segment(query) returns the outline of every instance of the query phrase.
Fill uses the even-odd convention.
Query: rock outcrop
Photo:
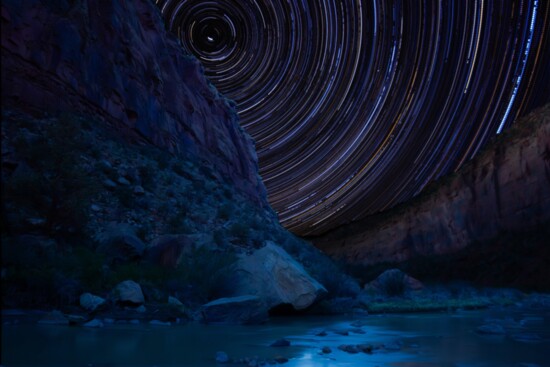
[[[3,281],[2,306],[42,307],[51,303],[77,304],[82,291],[92,290],[109,299],[105,307],[116,307],[142,315],[152,303],[164,302],[169,294],[179,298],[191,310],[209,300],[236,295],[256,295],[261,302],[244,302],[265,314],[272,307],[282,304],[304,309],[327,293],[316,277],[335,295],[355,293],[356,283],[339,271],[325,255],[283,229],[269,206],[258,172],[253,143],[239,126],[233,105],[219,94],[205,78],[197,60],[183,52],[176,39],[166,32],[158,10],[150,0],[122,1],[77,0],[52,2],[7,0],[2,2],[1,50],[2,54],[2,219],[3,249],[14,256],[2,256]],[[234,263],[243,255],[241,285],[235,290],[231,278]],[[56,269],[55,277],[37,280],[30,267],[41,273]],[[85,295],[82,306],[92,312],[97,300]],[[169,308],[174,315],[183,314],[183,305]],[[291,254],[273,244],[254,252],[273,239]],[[109,288],[123,279],[135,279],[119,284],[115,291]]]
[[[333,257],[342,259],[352,265],[370,265],[382,263],[399,263],[419,257],[450,254],[471,245],[492,239],[502,233],[528,230],[543,226],[550,221],[550,105],[546,105],[520,121],[509,131],[500,136],[479,155],[455,174],[447,178],[429,193],[390,211],[346,226],[312,240],[316,246]]]
[[[100,307],[106,303],[106,300],[101,297],[94,295],[90,293],[85,293],[80,296],[79,301],[81,307],[91,312],[95,311],[98,307]]]
[[[135,305],[140,305],[144,303],[144,296],[141,289],[140,285],[135,282],[131,280],[125,280],[117,285],[114,290],[114,297],[115,301],[128,304]]]
[[[124,1],[109,1],[87,0],[46,2],[7,0],[2,2],[1,56],[2,60],[2,106],[36,113],[68,111],[88,114],[102,118],[118,129],[129,139],[153,144],[176,154],[192,154],[206,160],[215,166],[219,174],[257,203],[267,207],[265,188],[258,174],[256,155],[252,139],[240,128],[233,103],[220,95],[204,76],[201,65],[195,58],[185,54],[175,38],[166,31],[160,14],[154,3],[148,0]]]
[[[259,296],[268,309],[285,304],[289,304],[296,310],[305,309],[328,293],[325,288],[308,274],[301,265],[284,250],[270,241],[264,247],[239,260],[236,266],[237,281],[235,292],[239,294],[250,294]]]

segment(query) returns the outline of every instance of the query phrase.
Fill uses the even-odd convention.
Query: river
[[[266,360],[281,356],[290,360],[282,366],[299,367],[388,366],[403,367],[438,366],[462,367],[507,366],[550,366],[550,311],[513,309],[488,310],[425,314],[377,315],[358,317],[312,317],[274,318],[269,323],[253,326],[227,326],[192,323],[170,326],[111,324],[101,328],[90,328],[24,323],[15,324],[4,319],[2,330],[2,366],[195,366],[199,367],[218,366],[215,361],[216,351],[223,351],[235,359],[255,356]],[[375,347],[372,354],[362,353],[351,354],[338,349],[341,344],[369,344]],[[505,335],[479,335],[475,328],[488,323],[504,325]],[[284,337],[292,343],[289,347],[270,347],[271,342]],[[321,347],[331,347],[332,353],[321,354]],[[325,336],[317,336],[323,331],[327,332]]]

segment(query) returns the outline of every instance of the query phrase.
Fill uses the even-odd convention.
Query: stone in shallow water
[[[278,339],[269,346],[274,347],[285,347],[290,346],[291,342],[285,339]]]
[[[391,343],[386,343],[383,345],[384,349],[394,351],[400,350],[401,348],[401,343],[399,342],[389,342]]]
[[[505,334],[505,330],[502,325],[498,324],[487,324],[479,326],[476,330],[477,334],[494,335],[503,335]]]
[[[143,305],[141,305],[135,309],[136,312],[141,313],[145,313],[147,310],[145,306]]]
[[[359,344],[355,347],[364,353],[371,354],[373,350],[374,349],[372,345],[368,344]]]
[[[326,346],[324,347],[323,347],[321,351],[322,351],[323,354],[328,354],[332,352],[331,348],[327,346]]]
[[[274,361],[280,364],[283,364],[288,362],[288,358],[282,356],[278,356],[274,358]]]
[[[39,322],[39,324],[61,325],[67,325],[69,324],[69,320],[59,311],[55,310],[45,315]]]
[[[532,333],[526,332],[524,333],[519,333],[512,335],[512,339],[516,341],[523,342],[536,342],[542,340],[541,336],[535,333]]]
[[[349,332],[345,330],[335,330],[334,333],[342,336],[348,336],[349,334]]]
[[[164,326],[171,326],[171,323],[169,322],[165,322],[158,320],[152,320],[148,323],[151,325]]]
[[[83,324],[84,327],[95,328],[100,328],[104,326],[103,322],[101,320],[97,319],[93,319]]]
[[[226,353],[222,351],[218,351],[217,353],[216,351],[216,357],[215,359],[217,363],[227,363],[229,362],[229,358],[227,354],[228,353]]]
[[[66,315],[66,317],[68,320],[70,325],[80,325],[85,323],[86,322],[86,318],[82,316],[78,315]]]
[[[348,353],[353,354],[359,353],[359,349],[354,345],[341,345],[337,348],[343,351]]]

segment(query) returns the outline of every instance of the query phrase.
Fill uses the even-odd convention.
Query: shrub
[[[51,234],[73,234],[83,231],[88,221],[88,209],[94,196],[99,192],[100,188],[97,178],[85,171],[81,165],[80,155],[90,148],[90,142],[81,130],[80,120],[69,115],[63,115],[54,123],[49,122],[41,125],[42,134],[38,136],[29,134],[25,129],[18,131],[19,135],[15,138],[17,155],[21,157],[30,168],[7,179],[7,188],[3,192],[3,199],[10,200],[21,209],[30,209],[38,211],[38,215],[46,219],[45,228]]]
[[[229,231],[230,235],[239,239],[244,240],[242,241],[247,240],[249,235],[250,229],[248,225],[244,223],[240,222],[235,222],[230,226]]]
[[[231,215],[233,210],[233,207],[229,202],[218,207],[217,214],[217,218],[225,221],[229,219]]]
[[[118,177],[118,174],[116,169],[106,163],[102,161],[96,163],[95,168],[103,173],[110,179],[113,181],[116,181]]]
[[[176,161],[172,166],[172,168],[173,172],[180,176],[185,178],[189,178],[190,176],[190,175],[186,170],[184,166],[180,161]]]
[[[231,189],[229,187],[225,186],[223,189],[223,194],[225,197],[226,198],[230,200],[233,199],[233,193]]]
[[[117,197],[121,205],[127,208],[132,208],[134,201],[134,197],[132,192],[130,188],[118,186],[115,190],[115,194]]]
[[[170,217],[167,223],[167,232],[174,234],[190,234],[193,232],[193,228],[189,222],[185,217],[180,214],[177,214]]]
[[[223,245],[225,236],[222,230],[218,229],[216,229],[213,233],[213,240],[215,244],[219,246]]]
[[[156,171],[152,165],[148,163],[138,168],[142,186],[146,189],[150,191],[152,191],[155,187],[155,179]]]

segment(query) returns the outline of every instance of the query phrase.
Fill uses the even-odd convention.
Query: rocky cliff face
[[[90,114],[103,119],[119,129],[129,138],[146,141],[174,153],[191,153],[207,160],[238,189],[263,206],[267,206],[265,190],[257,172],[257,159],[252,140],[239,126],[233,104],[220,95],[204,77],[201,66],[196,59],[184,54],[176,39],[166,32],[160,14],[152,2],[147,0],[123,1],[78,0],[52,2],[8,0],[2,2],[1,54],[2,58],[2,106],[21,109],[28,112],[47,111],[51,112],[68,111]]]
[[[242,318],[257,314],[261,302],[264,316],[269,308],[289,303],[303,309],[329,292],[329,298],[356,295],[359,289],[355,281],[339,271],[329,258],[282,227],[267,202],[265,191],[258,173],[253,143],[239,126],[233,105],[219,94],[205,78],[197,60],[183,53],[176,40],[166,33],[159,13],[151,0],[113,1],[87,0],[58,1],[2,1],[2,109],[1,138],[2,156],[1,195],[1,248],[2,308],[39,307],[69,308],[79,304],[89,312],[106,298],[109,311],[127,318],[134,311],[123,308],[145,302],[151,318],[166,309],[172,310],[163,316],[173,320],[201,315],[193,313],[204,303],[240,293],[246,297],[230,304],[243,310]],[[261,266],[251,270],[249,280],[264,274],[271,287],[238,288],[240,274],[233,269],[237,262],[250,256],[248,263],[262,263],[265,244],[279,255],[276,265],[287,270],[292,267],[303,280],[299,284],[282,277],[270,277]],[[140,298],[120,299],[118,283],[130,281]]]
[[[434,185],[418,198],[390,211],[341,228],[313,240],[314,244],[327,253],[352,265],[371,265],[383,263],[400,263],[421,257],[450,254],[489,240],[503,233],[532,230],[548,224],[550,220],[550,105],[547,105],[518,122],[512,130],[500,136],[477,157],[455,174]]]

